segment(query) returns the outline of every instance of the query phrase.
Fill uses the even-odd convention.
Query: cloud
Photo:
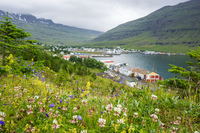
[[[8,11],[9,12],[22,13],[31,14],[37,17],[37,18],[41,18],[52,19],[54,22],[76,27],[94,30],[105,31],[115,27],[120,24],[143,17],[160,8],[167,5],[173,5],[184,2],[189,0],[8,0],[0,0],[0,10]]]

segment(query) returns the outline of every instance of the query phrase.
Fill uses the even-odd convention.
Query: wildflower
[[[73,99],[74,98],[73,95],[68,96]]]
[[[165,123],[161,123],[161,129],[163,129],[165,125],[163,124]]]
[[[120,124],[124,124],[124,119],[117,119],[117,123]]]
[[[61,109],[64,111],[68,110],[67,109],[67,107],[62,107]]]
[[[45,113],[48,118],[49,118],[49,115],[46,113]]]
[[[151,95],[151,99],[154,100],[158,99],[157,98],[157,96],[155,95]]]
[[[118,104],[117,107],[118,108],[122,109],[122,105]]]
[[[106,110],[111,111],[112,111],[113,105],[112,104],[108,104],[106,107]]]
[[[179,125],[179,121],[178,120],[170,122],[171,123],[175,125]]]
[[[149,116],[153,118],[153,121],[157,122],[158,116],[154,114],[152,114]]]
[[[56,106],[52,103],[52,105],[51,103],[49,107],[53,107]]]
[[[0,124],[2,125],[5,125],[5,122],[0,120]]]
[[[34,98],[37,99],[40,97],[36,95]]]
[[[106,120],[102,118],[98,118],[100,119],[98,121],[100,125],[98,126],[100,127],[104,127],[106,123]]]
[[[73,116],[73,120],[70,120],[71,123],[78,123],[78,117],[79,116],[75,115]]]
[[[127,113],[127,108],[125,108],[123,109],[124,113]]]
[[[60,103],[62,103],[62,101],[63,100],[59,99]]]
[[[177,133],[175,132],[179,129],[174,127],[173,127],[171,131],[170,129],[171,133]]]
[[[78,118],[81,122],[82,118],[79,114]]]
[[[134,117],[137,118],[138,117],[138,113],[134,113]]]
[[[82,130],[81,133],[87,133],[87,130]]]
[[[59,128],[60,125],[57,124],[57,120],[54,119],[53,122],[52,128],[56,129]]]
[[[159,109],[157,107],[155,110],[156,115],[157,114],[159,113]]]
[[[82,100],[83,105],[86,106],[87,104],[87,100]]]
[[[125,112],[123,115],[124,118],[128,116],[127,115]]]
[[[73,110],[75,112],[77,112],[77,107],[74,107]]]
[[[121,115],[121,109],[116,107],[114,108],[115,114],[113,115],[118,116],[119,116],[120,113]]]

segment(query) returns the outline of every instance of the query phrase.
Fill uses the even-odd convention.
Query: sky
[[[139,18],[144,17],[153,12],[165,6],[171,6],[188,1],[190,0],[0,0],[0,9],[6,12],[13,13],[31,14],[39,18],[51,19],[54,23],[58,23],[70,26],[86,29],[101,31],[105,32],[119,25]]]

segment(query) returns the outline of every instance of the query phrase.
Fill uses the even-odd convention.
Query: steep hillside
[[[184,44],[184,46],[195,47],[200,45],[200,0],[192,0],[190,1],[173,6],[167,6],[160,9],[152,13],[145,17],[132,21],[122,24],[98,37],[92,40],[95,42],[100,42],[101,45],[121,45],[124,47],[143,47],[146,45],[173,45]],[[150,46],[145,46],[147,48]]]
[[[101,34],[102,34],[102,32],[84,29],[74,27],[66,26],[68,25],[57,24],[52,21],[53,20],[47,19],[43,19],[39,18],[39,19],[32,15],[26,14],[21,14],[9,13],[9,17],[12,18],[12,22],[17,25],[18,28],[25,29],[32,34],[31,39],[36,39],[40,42],[51,44],[74,44],[89,41],[98,36]],[[0,10],[0,20],[3,20],[2,16],[6,16],[6,12]]]

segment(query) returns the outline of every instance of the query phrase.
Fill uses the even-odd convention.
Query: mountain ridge
[[[114,46],[121,45],[127,48],[139,47],[143,46],[150,47],[147,45],[174,45],[183,44],[189,47],[193,47],[200,46],[200,19],[199,21],[200,15],[200,1],[196,0],[193,0],[182,3],[180,3],[174,6],[166,6],[159,9],[155,11],[144,17],[119,25],[96,38],[92,40],[93,43],[100,44],[103,46],[108,46],[110,43]]]
[[[62,24],[56,23],[55,23],[50,19],[41,18],[37,18],[33,15],[30,14],[8,13],[8,17],[12,18],[11,21],[19,28],[24,29],[32,34],[31,39],[35,39],[41,42],[51,44],[72,44],[81,43],[89,41],[98,36],[102,34],[103,32],[86,29],[79,28]],[[0,10],[0,20],[3,20],[2,16],[6,16],[6,12]]]

